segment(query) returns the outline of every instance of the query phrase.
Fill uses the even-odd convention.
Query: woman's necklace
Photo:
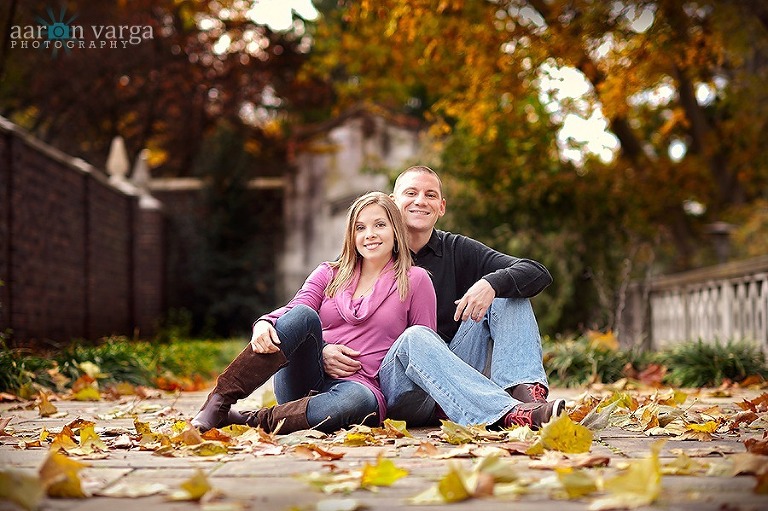
[[[383,267],[376,275],[369,286],[365,290],[361,292],[360,289],[359,282],[358,280],[358,285],[356,290],[352,297],[355,299],[359,299],[366,295],[372,290],[379,278],[384,269]]]

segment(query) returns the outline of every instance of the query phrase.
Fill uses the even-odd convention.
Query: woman
[[[397,207],[390,197],[380,192],[371,192],[357,199],[348,210],[345,239],[339,260],[320,264],[307,279],[294,298],[285,306],[259,318],[254,324],[251,342],[217,379],[217,384],[191,424],[203,431],[233,423],[259,426],[267,432],[274,431],[281,421],[280,434],[312,427],[328,432],[376,418],[380,421],[386,416],[386,404],[379,386],[377,375],[382,359],[396,338],[410,326],[421,325],[431,329],[436,328],[436,299],[432,282],[425,270],[413,266],[406,242],[406,231]],[[300,398],[268,408],[242,413],[230,409],[235,402],[248,396],[284,365],[290,377],[291,392]],[[332,378],[323,371],[322,351],[325,344],[340,344],[359,354],[360,369],[352,375],[338,379]]]

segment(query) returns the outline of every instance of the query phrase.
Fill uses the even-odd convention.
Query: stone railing
[[[733,262],[673,275],[658,277],[645,285],[637,285],[629,292],[627,303],[628,314],[624,322],[621,337],[624,345],[642,344],[653,349],[665,348],[676,343],[700,339],[706,341],[748,340],[758,344],[768,354],[768,255],[748,260]]]

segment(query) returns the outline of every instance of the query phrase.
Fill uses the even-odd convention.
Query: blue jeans
[[[378,423],[378,403],[372,391],[360,383],[332,378],[323,371],[322,354],[323,345],[321,322],[316,311],[304,305],[298,305],[277,319],[275,326],[280,342],[280,347],[290,363],[275,374],[275,392],[278,403],[283,403],[314,394],[308,403],[307,418],[309,425],[325,432],[332,432],[351,425],[365,422]]]
[[[510,397],[504,390],[520,383],[540,383],[547,385],[546,374],[543,367],[541,342],[537,324],[529,299],[495,299],[481,322],[464,321],[448,346],[433,330],[422,327],[412,327],[406,330],[391,347],[384,359],[379,375],[382,390],[387,400],[388,416],[394,419],[405,420],[413,427],[434,422],[435,407],[438,403],[449,419],[460,424],[493,424],[520,402]]]

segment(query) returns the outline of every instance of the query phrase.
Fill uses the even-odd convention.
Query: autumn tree
[[[715,262],[706,231],[715,220],[750,225],[752,243],[765,236],[766,222],[754,219],[767,196],[768,156],[766,152],[768,9],[762,2],[706,0],[696,2],[633,0],[606,2],[587,0],[366,0],[342,3],[343,9],[321,21],[313,63],[327,77],[336,78],[340,102],[368,100],[423,114],[438,142],[435,161],[444,174],[452,216],[445,225],[474,235],[509,253],[538,257],[554,270],[556,286],[537,301],[552,329],[612,326],[627,279]],[[608,144],[602,150],[591,147],[587,139],[565,134],[568,120],[603,119]],[[580,93],[568,95],[557,79],[568,71],[585,85]]]

